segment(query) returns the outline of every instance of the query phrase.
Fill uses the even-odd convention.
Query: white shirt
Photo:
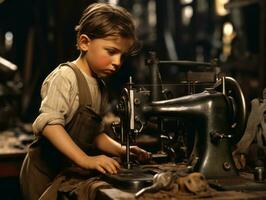
[[[36,134],[40,134],[46,125],[52,125],[59,124],[65,126],[72,118],[79,106],[78,88],[77,81],[74,71],[70,67],[66,66],[59,66],[55,69],[47,76],[42,85],[41,92],[42,102],[39,110],[40,114],[36,119],[33,124],[33,132]],[[88,76],[81,70],[81,71],[85,78],[89,87],[92,99],[91,106],[96,113],[100,113],[101,101],[101,93],[96,79],[92,77]]]

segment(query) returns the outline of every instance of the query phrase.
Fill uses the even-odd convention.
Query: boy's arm
[[[104,133],[102,133],[98,135],[95,140],[95,144],[99,149],[103,151],[111,154],[116,156],[120,156],[126,154],[126,148],[106,134]],[[138,160],[143,161],[151,158],[151,153],[144,150],[136,146],[131,146],[129,151],[137,155]]]
[[[105,133],[101,133],[96,137],[94,142],[97,147],[101,150],[107,153],[109,153],[115,156],[120,156],[124,154],[125,154],[125,147],[123,146],[119,143],[106,134]]]
[[[121,166],[119,166],[118,162],[113,159],[103,155],[97,156],[89,156],[78,147],[67,133],[62,125],[46,125],[43,131],[43,134],[57,149],[71,160],[80,167],[84,168],[85,169],[95,169],[103,173],[107,172],[112,174],[117,172],[117,169]]]

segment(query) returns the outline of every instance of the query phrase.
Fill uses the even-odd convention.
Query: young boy
[[[31,200],[37,200],[53,180],[66,166],[75,165],[81,168],[91,170],[97,170],[98,172],[116,174],[120,167],[117,161],[105,155],[93,155],[94,148],[111,155],[118,156],[125,154],[125,147],[123,147],[104,132],[100,132],[101,128],[101,119],[104,113],[106,106],[106,97],[103,92],[104,88],[99,78],[109,76],[116,72],[121,66],[124,56],[131,53],[134,49],[136,42],[135,30],[131,15],[124,8],[117,7],[102,3],[94,3],[85,9],[76,29],[77,33],[77,46],[80,51],[79,57],[75,60],[71,62],[61,64],[52,72],[48,76],[43,83],[41,91],[42,100],[40,108],[40,113],[33,124],[33,130],[37,137],[36,141],[31,145],[22,167],[20,176],[21,188],[24,199]],[[131,148],[131,152],[136,154],[139,159],[147,159],[151,154],[135,146]]]

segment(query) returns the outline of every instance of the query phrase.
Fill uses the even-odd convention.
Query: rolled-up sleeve
[[[37,135],[41,133],[45,126],[49,124],[50,125],[61,124],[59,125],[65,126],[67,119],[71,112],[75,97],[75,92],[73,81],[76,81],[75,76],[70,68],[68,70],[68,74],[62,70],[58,70],[50,74],[43,83],[41,90],[42,102],[39,110],[40,114],[36,119],[33,124],[33,132]]]

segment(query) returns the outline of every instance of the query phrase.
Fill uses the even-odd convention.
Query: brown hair
[[[132,39],[134,43],[130,53],[135,52],[137,48],[137,39],[135,33],[135,28],[132,15],[125,9],[119,6],[115,6],[105,3],[93,3],[84,10],[78,25],[74,28],[77,32],[77,39],[81,34],[85,34],[91,39],[103,38],[110,36],[120,36],[126,38]]]

